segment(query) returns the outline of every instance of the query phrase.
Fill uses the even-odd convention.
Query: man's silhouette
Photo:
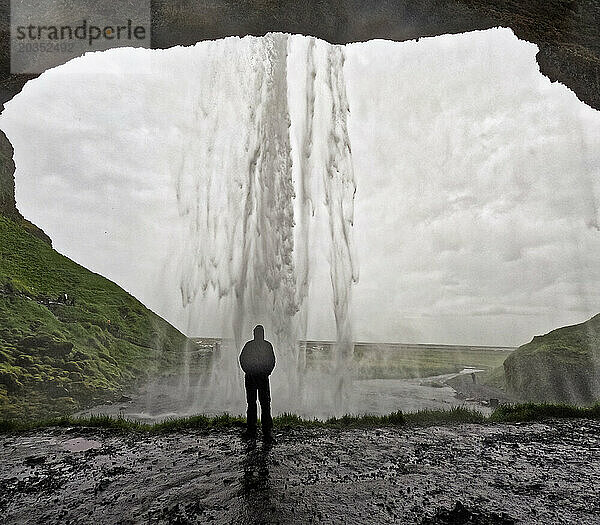
[[[272,431],[272,420],[270,408],[270,394],[269,377],[275,366],[275,357],[272,344],[264,339],[264,329],[262,325],[257,325],[254,329],[254,339],[247,342],[242,349],[239,359],[241,367],[245,374],[245,385],[248,408],[247,409],[247,427],[244,437],[252,439],[256,437],[257,421],[257,393],[261,408],[261,420],[264,440],[268,442],[274,442]]]

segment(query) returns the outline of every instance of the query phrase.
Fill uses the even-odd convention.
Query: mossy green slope
[[[545,401],[567,403],[579,403],[588,404],[600,399],[600,313],[584,323],[556,329],[545,335],[534,337],[532,341],[520,347],[505,360],[504,369],[507,389],[521,399],[532,401]]]
[[[0,216],[0,418],[31,418],[65,414],[89,404],[114,398],[125,388],[130,388],[154,373],[176,366],[188,341],[185,336],[114,283],[82,267],[54,250],[45,242],[31,234],[18,223]]]

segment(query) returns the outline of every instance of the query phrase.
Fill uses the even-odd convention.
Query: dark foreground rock
[[[596,523],[600,510],[598,483],[600,476],[600,421],[563,420],[537,424],[515,425],[467,425],[447,427],[358,430],[296,430],[278,433],[278,443],[274,448],[245,445],[234,430],[202,435],[191,432],[158,436],[109,433],[105,431],[57,429],[0,437],[0,513],[8,524],[25,523],[181,523],[462,523],[479,524],[538,523]]]

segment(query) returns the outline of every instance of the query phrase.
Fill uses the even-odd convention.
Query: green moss
[[[0,417],[37,418],[68,413],[94,402],[108,401],[118,395],[124,386],[128,387],[159,371],[175,367],[179,363],[187,338],[111,281],[89,271],[53,250],[47,243],[26,231],[19,223],[0,216],[0,316],[3,320],[0,336],[0,386],[8,392],[0,398]],[[65,293],[69,301],[59,300]]]

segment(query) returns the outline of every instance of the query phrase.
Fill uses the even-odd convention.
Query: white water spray
[[[188,224],[180,268],[180,286],[183,305],[189,305],[200,295],[214,288],[229,310],[233,340],[216,356],[208,388],[203,388],[196,399],[196,409],[239,409],[243,404],[242,378],[237,361],[239,350],[256,324],[262,323],[277,352],[278,366],[272,380],[277,410],[347,412],[351,373],[352,331],[349,308],[352,282],[357,278],[351,238],[355,186],[347,124],[349,109],[345,90],[342,48],[311,39],[276,34],[260,38],[228,39],[199,48],[207,75],[199,80],[188,124],[193,139],[182,148],[175,179],[179,212]],[[306,339],[306,301],[315,257],[310,252],[316,202],[321,201],[327,215],[330,272],[337,339],[327,377],[307,377],[299,342]],[[303,77],[304,83],[290,84],[288,68]],[[301,118],[291,122],[290,105]],[[226,104],[213,104],[216,92]]]

